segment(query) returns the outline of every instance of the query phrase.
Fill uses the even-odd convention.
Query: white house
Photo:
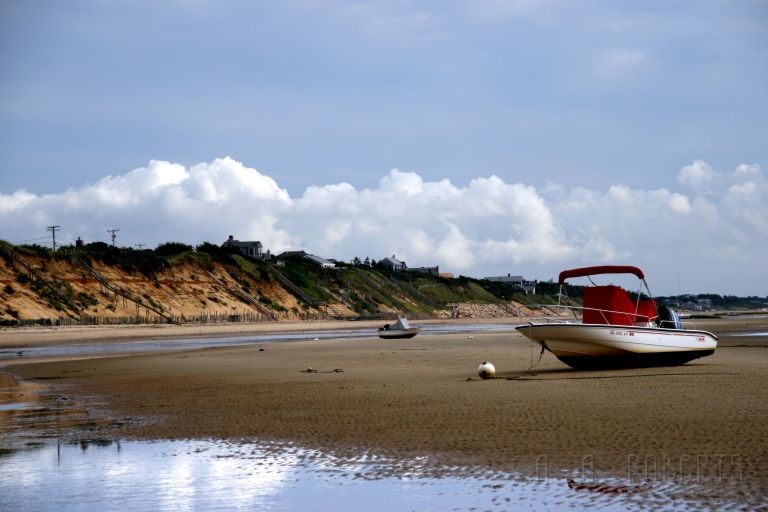
[[[319,256],[307,253],[303,256],[307,259],[321,266],[321,268],[327,269],[331,269],[335,268],[335,264],[332,262]]]

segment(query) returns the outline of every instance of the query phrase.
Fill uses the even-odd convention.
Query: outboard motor
[[[683,329],[682,324],[678,313],[666,305],[659,305],[657,308],[659,326],[662,328],[679,329]]]

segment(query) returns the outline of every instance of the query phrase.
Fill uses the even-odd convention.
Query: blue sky
[[[514,272],[542,278],[581,261],[643,263],[691,291],[768,295],[763,260],[768,248],[765,169],[768,165],[768,1],[649,2],[582,2],[515,0],[416,2],[285,1],[281,2],[135,1],[7,1],[0,6],[0,238],[15,242],[32,239],[47,222],[71,226],[68,235],[98,238],[107,226],[85,229],[94,213],[63,207],[54,200],[100,188],[108,176],[135,179],[183,166],[191,180],[224,179],[215,164],[219,158],[238,183],[275,183],[251,197],[287,198],[291,211],[270,210],[271,224],[234,221],[226,202],[185,191],[210,207],[207,218],[222,218],[189,237],[225,238],[227,222],[240,239],[263,239],[277,247],[299,245],[340,258],[398,252],[418,266],[458,239],[470,250],[497,251],[499,256],[442,254],[441,267],[470,275]],[[413,214],[423,215],[407,242],[380,243],[352,218],[339,218],[338,212],[311,210],[312,218],[302,217],[298,207],[320,189],[331,207],[341,200],[330,192],[380,199],[388,185],[420,179],[425,193],[493,193],[476,185],[495,176],[497,189],[519,185],[541,204],[552,236],[530,251],[541,239],[526,230],[536,223],[507,203],[504,217],[473,213],[459,220],[447,203],[426,211],[390,201],[389,216],[414,223]],[[626,229],[641,229],[643,218],[668,221],[691,237],[689,249],[675,247],[674,235],[626,240]],[[732,233],[725,247],[740,258],[740,272],[717,270],[733,259],[704,237]],[[622,189],[638,206],[657,209],[617,215],[610,203]],[[350,227],[328,237],[304,233],[302,227],[326,220]],[[169,235],[148,232],[137,223],[131,244],[164,242]],[[673,214],[686,216],[686,223],[664,217],[655,200],[668,196]],[[107,219],[128,235],[134,215],[124,212]],[[164,225],[175,234],[183,220],[169,215]],[[574,204],[591,204],[582,218],[573,213]],[[481,204],[496,204],[487,196],[472,196]],[[702,260],[695,271],[683,261]],[[34,199],[19,201],[22,189]]]

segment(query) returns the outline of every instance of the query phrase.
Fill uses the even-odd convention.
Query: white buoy
[[[484,361],[479,365],[478,370],[478,375],[483,379],[487,379],[494,378],[496,372],[495,367],[491,362]]]

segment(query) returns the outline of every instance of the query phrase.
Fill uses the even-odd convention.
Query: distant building
[[[305,250],[301,250],[297,251],[285,251],[277,256],[278,258],[297,257],[303,257],[307,254]]]
[[[507,276],[485,277],[484,280],[494,281],[498,281],[507,283],[512,284],[521,284],[524,280],[523,276],[519,275],[515,275],[507,274]]]
[[[335,264],[332,262],[319,256],[311,254],[305,254],[305,258],[320,266],[325,269],[331,269],[335,268]]]
[[[679,305],[680,308],[692,311],[704,311],[704,306],[695,302],[690,301],[688,302],[684,302]]]
[[[407,269],[407,265],[403,261],[399,260],[393,254],[391,257],[387,257],[381,260],[379,264],[393,271],[401,271]]]
[[[438,275],[439,278],[448,279],[453,279],[454,277],[453,273],[449,272],[440,272]]]
[[[241,241],[234,239],[234,235],[229,235],[229,237],[222,245],[222,247],[229,248],[233,247],[238,249],[243,254],[249,257],[262,260],[269,256],[269,250],[265,255],[263,252],[263,247],[261,241]]]
[[[429,274],[437,277],[440,274],[438,265],[434,267],[416,267],[404,269],[409,272]]]
[[[537,281],[533,281],[525,280],[523,276],[519,275],[513,275],[509,274],[506,276],[486,277],[483,279],[490,281],[503,282],[523,290],[527,293],[535,294]]]
[[[303,250],[298,251],[288,251],[281,253],[278,257],[279,261],[280,261],[287,257],[301,257],[306,259],[320,266],[325,269],[332,269],[336,266],[333,262],[329,260],[313,254],[308,253]]]
[[[701,298],[697,299],[692,299],[685,302],[680,303],[679,306],[680,308],[685,309],[692,311],[706,311],[712,309],[712,303],[711,299]]]
[[[277,255],[278,258],[289,258],[297,256],[302,258],[307,255],[307,251],[285,251]]]

